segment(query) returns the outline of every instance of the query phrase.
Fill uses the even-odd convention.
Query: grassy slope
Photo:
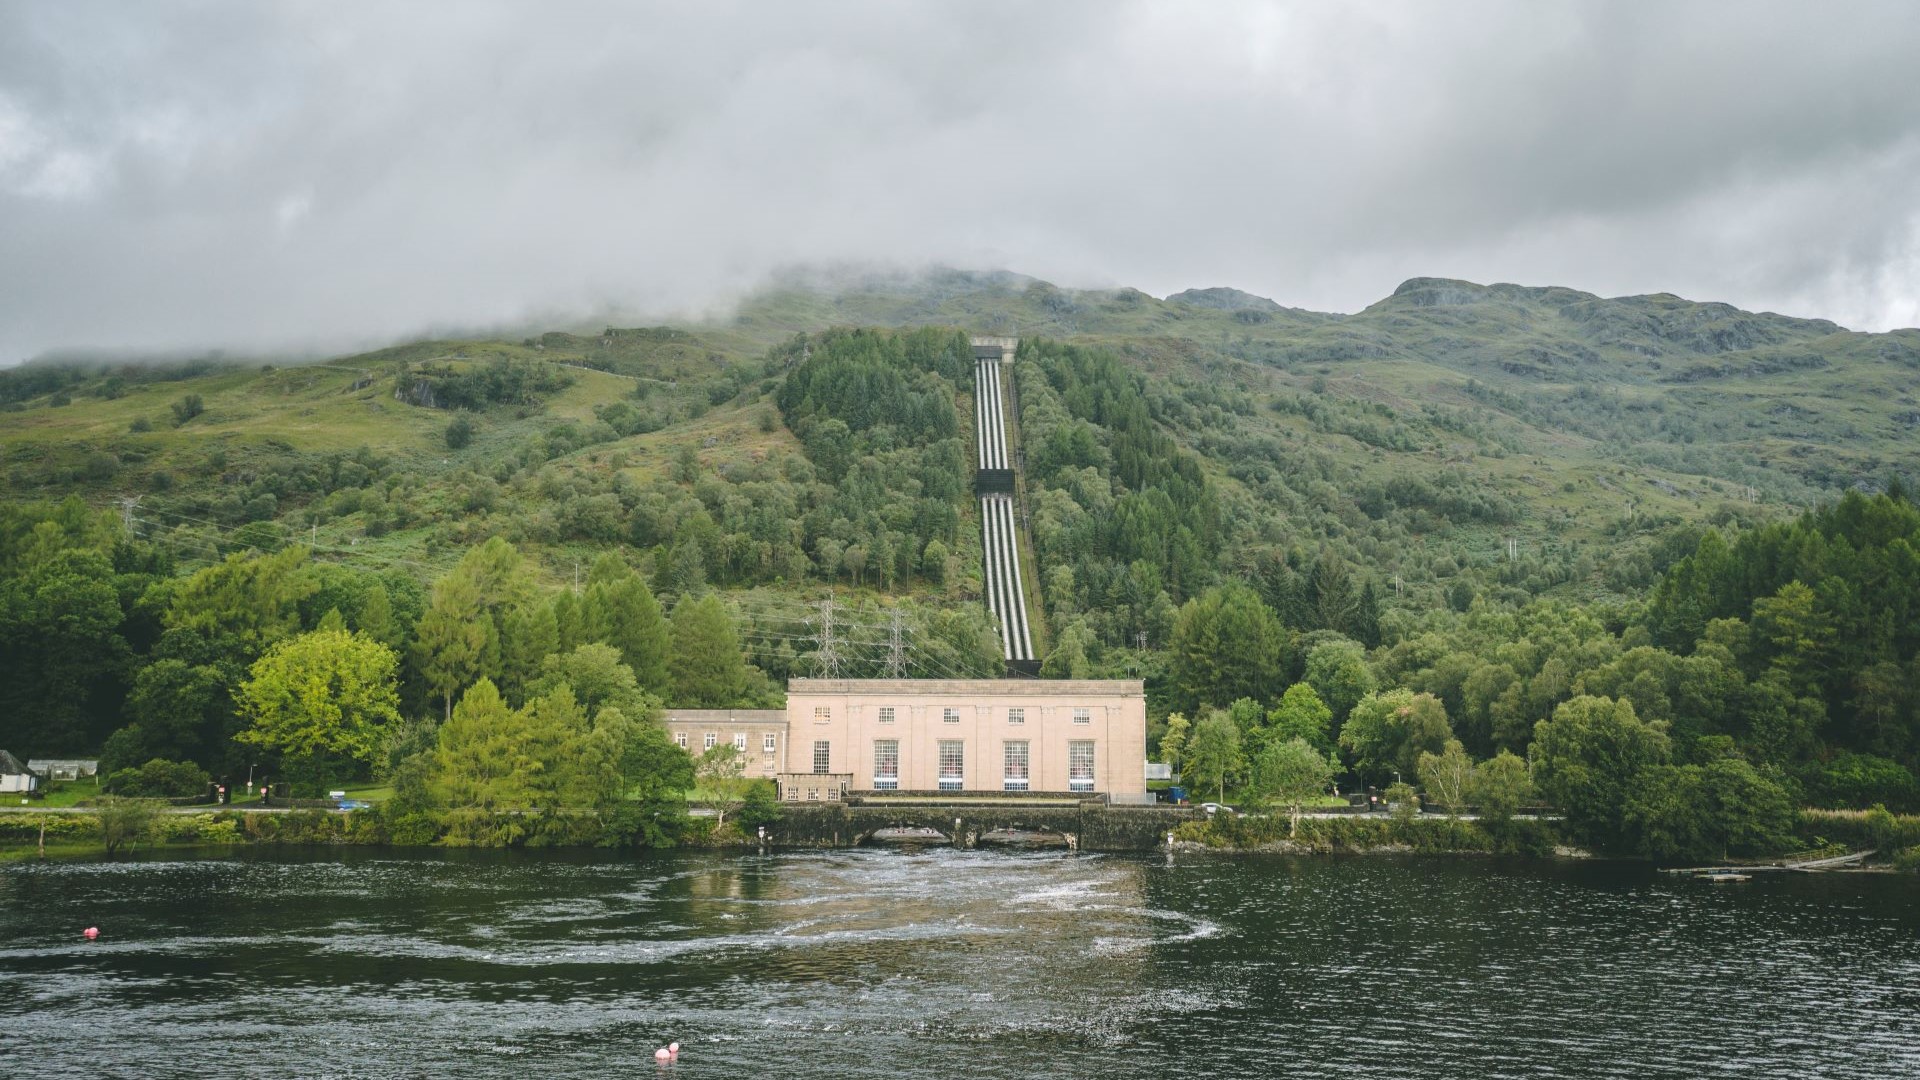
[[[71,405],[0,414],[6,497],[42,497],[77,490],[95,500],[146,488],[163,471],[184,491],[220,483],[206,457],[216,447],[243,463],[249,454],[345,452],[368,446],[429,490],[460,471],[497,460],[562,420],[592,421],[594,407],[627,398],[641,379],[659,396],[703,396],[698,386],[734,364],[756,364],[767,343],[832,324],[947,325],[1106,344],[1172,387],[1233,386],[1255,403],[1241,429],[1302,441],[1367,479],[1466,472],[1520,503],[1520,523],[1479,529],[1472,543],[1493,552],[1507,534],[1531,544],[1601,540],[1627,514],[1697,519],[1755,487],[1766,511],[1781,512],[1853,482],[1920,472],[1920,330],[1879,336],[1661,296],[1603,300],[1570,291],[1420,280],[1356,315],[1204,307],[1131,292],[1070,292],[1011,275],[942,274],[911,283],[775,290],[751,300],[729,322],[674,332],[416,343],[323,364],[274,370],[236,369],[186,381],[137,386],[115,401],[75,394]],[[389,374],[395,362],[461,357],[477,363],[498,356],[588,365],[632,377],[588,371],[530,415],[490,410],[472,447],[453,453],[441,441],[448,415],[394,401]],[[640,481],[660,475],[687,445],[710,467],[797,451],[785,429],[762,432],[764,378],[738,397],[655,432],[586,447],[552,463],[558,470],[621,470]],[[1294,396],[1380,404],[1418,436],[1419,450],[1386,450],[1267,406]],[[428,568],[446,561],[423,528],[368,539],[342,520],[322,527],[319,541]],[[186,392],[203,396],[206,414],[175,430],[167,406]],[[1421,419],[1429,406],[1472,420],[1480,435],[1459,434]],[[581,552],[547,551],[549,567],[562,567]],[[146,434],[128,431],[143,416],[155,426]],[[1228,462],[1208,461],[1225,486]],[[970,509],[967,536],[979,543]]]

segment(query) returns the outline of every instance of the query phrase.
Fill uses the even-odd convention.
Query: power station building
[[[794,679],[788,689],[786,762],[778,777],[783,800],[831,799],[849,792],[983,793],[988,792],[1100,793],[1117,802],[1150,802],[1145,786],[1145,702],[1142,682],[1020,679],[966,680]]]
[[[1043,793],[1103,795],[1115,803],[1151,803],[1145,784],[1145,699],[1141,681],[1001,679],[963,680],[796,679],[789,682],[787,710],[669,710],[665,718],[670,738],[696,756],[725,743],[740,750],[746,776],[774,778],[785,802],[829,802],[857,793]]]

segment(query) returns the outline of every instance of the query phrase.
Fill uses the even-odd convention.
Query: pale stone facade
[[[797,679],[789,682],[785,751],[779,775],[850,776],[851,791],[1075,792],[1104,794],[1117,803],[1150,801],[1145,785],[1145,706],[1143,684],[1137,680],[851,680]]]
[[[669,738],[696,758],[715,746],[731,744],[739,748],[743,769],[741,775],[747,778],[774,778],[785,759],[787,747],[788,713],[779,710],[668,709],[664,718]]]

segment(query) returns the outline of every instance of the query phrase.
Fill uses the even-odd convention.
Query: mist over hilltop
[[[512,5],[147,8],[17,4],[0,9],[0,363],[62,348],[331,352],[428,333],[593,321],[603,311],[683,319],[724,312],[782,266],[1011,267],[1065,285],[1170,292],[1223,285],[1304,310],[1357,312],[1415,275],[1564,284],[1603,295],[1678,294],[1875,330],[1920,323],[1920,105],[1909,76],[1920,10],[1895,4],[1801,7],[1526,5],[1196,8],[1140,4],[684,8],[585,2],[535,10]]]

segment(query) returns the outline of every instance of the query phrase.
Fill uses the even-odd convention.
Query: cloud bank
[[[817,262],[1009,268],[1071,285],[1132,285],[1157,293],[1229,284],[1300,307],[1354,311],[1416,274],[1567,285],[1606,294],[1664,291],[1879,329],[1920,324],[1920,94],[1913,93],[1920,10],[1915,4],[961,4],[325,3],[128,5],[0,0],[0,363],[53,348],[336,347],[454,325],[485,325],[600,310],[683,312],[722,303],[778,267]]]

